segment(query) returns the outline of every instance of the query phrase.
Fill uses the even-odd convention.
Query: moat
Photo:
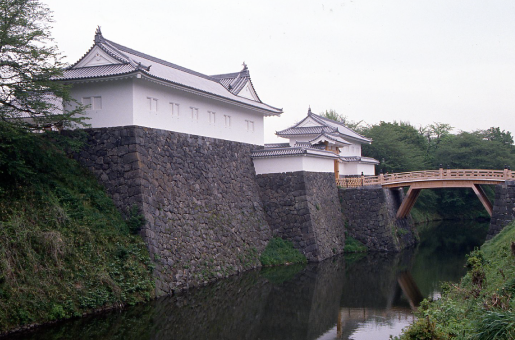
[[[442,281],[458,281],[465,272],[464,266],[467,253],[484,242],[489,224],[467,222],[445,222],[419,226],[421,241],[418,247],[398,253],[345,254],[317,263],[256,270],[218,281],[214,284],[126,309],[43,327],[33,332],[9,337],[15,339],[203,339],[209,340],[224,339],[274,340],[296,339],[388,339],[390,335],[396,335],[414,320],[413,309],[422,297],[438,298]]]

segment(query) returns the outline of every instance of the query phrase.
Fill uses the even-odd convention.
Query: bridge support
[[[491,202],[489,200],[481,186],[477,184],[473,184],[472,188],[487,211],[491,218],[492,216],[493,210],[493,206]]]
[[[505,226],[515,219],[515,179],[496,186],[495,191],[495,200],[493,209],[493,213],[490,224],[489,230],[487,235],[487,239],[491,238],[501,231]]]
[[[479,184],[467,181],[453,180],[434,180],[436,181],[424,182],[416,182],[411,184],[407,193],[397,212],[396,217],[400,219],[407,217],[415,203],[422,189],[451,188],[471,188],[476,194],[490,216],[492,216],[493,210],[493,206],[486,195],[484,191]]]
[[[412,187],[410,187],[408,191],[397,212],[396,217],[399,218],[406,218],[409,213],[414,205],[420,193],[421,189],[417,189]]]
[[[417,232],[413,225],[411,218],[397,219],[395,215],[400,205],[403,200],[404,194],[401,188],[388,189],[378,186],[367,186],[355,188],[340,188],[339,192],[341,207],[346,223],[346,230],[349,235],[366,245],[370,251],[391,251],[396,252],[416,244],[418,237]]]

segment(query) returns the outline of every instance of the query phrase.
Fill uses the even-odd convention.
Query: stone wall
[[[342,210],[346,223],[346,229],[349,235],[366,245],[370,251],[397,251],[412,246],[417,242],[418,236],[412,222],[410,217],[403,219],[397,219],[395,216],[404,196],[402,189],[384,189],[378,185],[376,186],[368,186],[356,188],[339,188],[339,194]]]
[[[493,207],[493,212],[487,237],[488,240],[501,231],[506,225],[515,219],[515,181],[507,181],[502,184],[495,186],[495,199]]]
[[[156,265],[155,272],[157,294],[161,295],[203,284],[214,279],[228,276],[260,265],[258,257],[271,237],[271,232],[266,220],[255,178],[255,172],[250,155],[253,145],[167,131],[133,126],[124,127],[93,129],[87,130],[89,136],[88,145],[79,156],[79,160],[96,174],[121,210],[126,211],[135,204],[145,216],[147,223],[141,231]]]
[[[257,175],[257,179],[268,222],[274,235],[292,241],[296,249],[300,250],[311,261],[319,261],[343,252],[345,242],[343,217],[338,199],[338,190],[332,173],[316,173],[300,171],[296,172]]]

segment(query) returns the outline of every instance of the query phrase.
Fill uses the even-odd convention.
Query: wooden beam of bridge
[[[435,180],[431,181],[412,182],[408,191],[397,212],[396,218],[404,218],[408,215],[415,203],[422,189],[449,188],[472,188],[489,214],[492,217],[493,207],[485,193],[479,184],[499,184],[499,181],[477,181],[480,183],[475,183],[475,181],[451,180]],[[399,187],[399,185],[395,186],[392,185],[384,187],[392,188]]]

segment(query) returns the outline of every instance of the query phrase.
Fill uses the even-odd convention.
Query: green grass
[[[277,237],[271,239],[263,252],[260,257],[261,264],[264,266],[269,266],[286,264],[295,263],[306,263],[307,261],[305,256],[296,249],[293,246],[292,242]]]
[[[353,253],[366,252],[369,250],[368,249],[364,244],[352,237],[347,234],[346,233],[345,240],[345,245],[344,252],[349,253]]]
[[[418,314],[419,320],[406,331],[400,338],[405,339],[435,339],[515,339],[515,257],[512,244],[515,240],[515,222],[512,222],[499,234],[469,255],[467,261],[468,273],[464,276],[459,284],[446,284],[441,299],[433,302],[424,302],[419,309]]]
[[[135,232],[145,222],[134,208],[126,222],[97,181],[73,160],[68,158],[44,135],[25,134],[0,125],[0,333],[29,324],[35,324],[82,315],[95,310],[146,301],[153,297],[154,287],[151,262],[143,240]]]

